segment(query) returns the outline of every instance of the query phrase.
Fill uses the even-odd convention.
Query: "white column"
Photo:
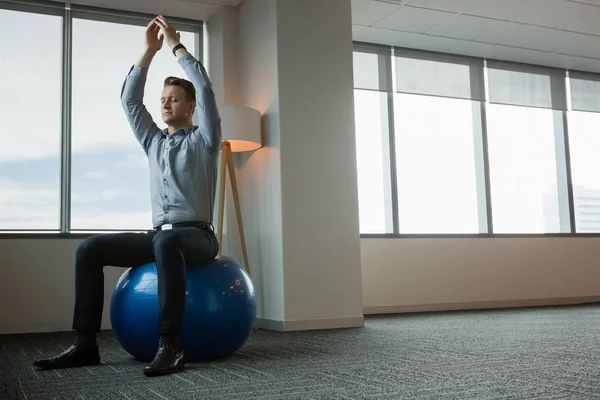
[[[237,160],[242,176],[242,209],[253,278],[260,296],[259,311],[260,325],[275,329],[286,330],[363,326],[362,297],[354,122],[351,6],[349,0],[247,0],[240,6],[238,15],[239,81],[240,104],[259,109],[263,114],[263,148],[251,154],[240,155]]]

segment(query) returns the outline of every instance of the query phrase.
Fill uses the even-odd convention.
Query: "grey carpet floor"
[[[257,330],[238,352],[225,360],[189,364],[183,373],[157,378],[147,378],[141,373],[145,363],[136,362],[120,348],[109,330],[99,336],[103,364],[95,367],[53,371],[38,371],[31,364],[34,359],[53,355],[68,346],[73,340],[73,333],[28,334],[0,336],[0,399],[153,399],[160,400],[191,399],[517,399],[600,399],[600,305],[367,317],[365,328],[341,330],[282,333]]]

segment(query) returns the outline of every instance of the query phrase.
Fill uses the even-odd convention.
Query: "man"
[[[186,263],[193,264],[215,258],[218,252],[218,244],[211,224],[215,195],[218,152],[221,148],[220,118],[211,84],[204,68],[179,41],[181,37],[164,17],[158,16],[147,25],[144,53],[127,74],[121,93],[122,104],[132,129],[148,158],[150,167],[152,215],[154,229],[145,233],[124,233],[97,235],[84,240],[76,249],[75,276],[75,300],[73,328],[77,333],[75,344],[56,356],[48,359],[35,361],[34,365],[44,369],[63,368],[96,365],[101,363],[95,334],[100,330],[103,305],[104,266],[133,267],[156,261],[158,276],[159,316],[158,331],[160,335],[159,348],[153,361],[143,371],[148,376],[163,375],[183,370],[185,361],[183,351],[179,345],[185,295]],[[167,129],[159,129],[143,104],[143,92],[149,66],[153,58],[163,45],[164,40],[191,81],[170,77],[165,80],[161,100],[161,114]],[[198,113],[199,126],[192,125],[192,114]]]

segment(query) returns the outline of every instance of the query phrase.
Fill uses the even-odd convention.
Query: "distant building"
[[[574,186],[574,202],[575,212],[576,228],[578,233],[600,232],[600,190],[596,189],[588,189],[582,186]]]
[[[600,233],[600,190],[596,189],[591,189],[581,186],[574,186],[573,190],[574,210],[577,233]],[[545,228],[546,232],[560,232],[560,218],[556,192],[544,194],[544,210]]]

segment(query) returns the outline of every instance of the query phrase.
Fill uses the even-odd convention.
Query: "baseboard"
[[[67,332],[72,331],[72,321],[48,321],[46,322],[16,323],[14,324],[0,324],[0,335],[5,334],[39,333],[62,332]],[[110,320],[102,320],[101,330],[111,329]]]
[[[16,323],[6,324],[4,323],[0,325],[0,334],[11,334],[34,333],[62,332],[71,330],[72,323],[62,322],[56,322],[52,321],[50,322],[42,322],[20,323]]]
[[[256,328],[274,331],[278,331],[283,332],[285,329],[284,325],[284,321],[268,319],[261,318],[257,318],[255,324]]]
[[[335,318],[314,319],[306,320],[288,320],[284,321],[260,318],[257,318],[256,323],[257,328],[284,332],[292,331],[315,330],[350,328],[363,327],[364,325],[364,316],[359,316],[357,317]]]
[[[525,299],[494,301],[472,302],[440,303],[386,306],[364,306],[363,311],[364,315],[393,314],[428,312],[453,311],[511,308],[577,305],[595,303],[600,303],[600,296],[585,296],[581,297],[549,298],[545,299]],[[364,327],[364,316],[359,317],[298,320],[290,320],[284,321],[261,318],[257,318],[256,323],[257,328],[282,332],[287,331],[316,330]],[[14,324],[0,323],[0,334],[40,333],[72,331],[72,321],[51,321],[47,322],[18,323]],[[110,319],[102,320],[102,329],[111,329]]]
[[[443,303],[406,305],[384,306],[366,306],[362,309],[365,315],[390,314],[449,311],[491,309],[533,307],[574,305],[594,303],[600,302],[600,296],[587,296],[585,297],[551,298],[543,299],[526,299],[495,301],[471,302]]]

